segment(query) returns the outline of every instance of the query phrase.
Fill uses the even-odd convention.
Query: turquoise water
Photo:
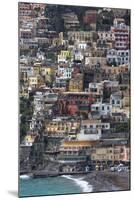
[[[25,179],[20,179],[19,195],[20,197],[33,196],[48,195],[65,194],[81,193],[83,192],[83,188],[79,185],[79,183],[77,184],[78,181],[75,179],[73,180],[74,179],[70,177],[66,177],[62,176],[64,177],[55,177],[43,178],[31,179],[33,178]],[[79,181],[80,182],[82,183],[82,181]],[[83,182],[85,182],[84,180]]]

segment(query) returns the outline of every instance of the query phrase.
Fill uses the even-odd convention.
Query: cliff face
[[[38,170],[44,170],[49,173],[50,172],[58,172],[59,170],[59,164],[55,162],[54,161],[57,155],[57,153],[52,153],[48,151],[53,150],[55,150],[59,144],[61,142],[58,140],[45,138],[44,136],[36,138],[36,139],[32,146],[20,146],[20,172],[30,172]]]

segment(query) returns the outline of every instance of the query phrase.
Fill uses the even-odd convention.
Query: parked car
[[[124,171],[128,171],[129,170],[129,166],[127,166],[123,164],[118,164],[120,165],[115,165],[110,167],[110,171],[114,172],[115,171],[121,172]]]
[[[115,165],[110,167],[110,171],[114,172],[115,170],[116,172],[118,168],[119,167]]]
[[[129,169],[129,167],[122,164],[118,165],[118,170],[117,171],[119,172],[124,171],[128,171]]]

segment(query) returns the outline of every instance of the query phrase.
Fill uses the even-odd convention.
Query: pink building
[[[129,49],[130,41],[130,33],[129,26],[128,26],[125,24],[123,19],[118,19],[118,18],[114,20],[114,25],[111,29],[111,32],[114,33],[115,42],[114,43],[114,48],[118,50],[124,50]]]
[[[125,145],[121,146],[119,146],[120,152],[120,160],[125,162],[129,162],[130,160],[130,147],[129,147]]]

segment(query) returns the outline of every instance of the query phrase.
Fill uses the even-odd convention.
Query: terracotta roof
[[[88,124],[93,123],[91,124],[96,123],[101,123],[101,120],[93,120],[87,119],[89,120],[82,120],[82,124]]]
[[[73,141],[64,141],[63,145],[66,146],[87,146],[95,144],[98,144],[100,142],[98,140],[92,141],[94,140],[89,141],[89,140],[82,141],[84,140],[80,141],[77,140]]]

